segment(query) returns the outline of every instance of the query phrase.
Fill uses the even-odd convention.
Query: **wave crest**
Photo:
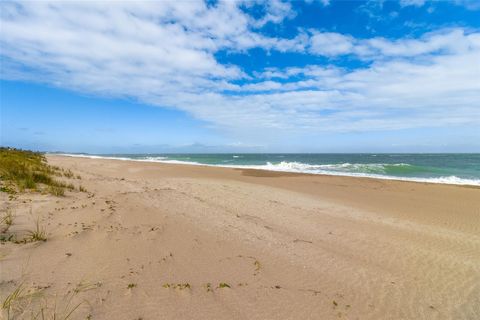
[[[342,172],[359,173],[369,173],[386,174],[390,171],[404,171],[409,170],[406,168],[414,168],[410,165],[405,163],[392,164],[374,163],[369,164],[351,163],[330,164],[314,165],[297,162],[289,162],[283,161],[277,164],[273,164],[269,162],[265,165],[265,169],[305,172],[324,171]]]
[[[433,183],[480,186],[480,179],[463,178],[452,175],[439,175],[436,177],[421,177],[422,172],[424,175],[432,172],[432,168],[411,165],[406,163],[396,163],[392,164],[382,163],[372,163],[368,164],[356,163],[349,163],[327,164],[315,165],[299,162],[292,162],[284,161],[277,163],[268,162],[264,165],[208,164],[192,161],[169,159],[168,157],[156,156],[151,156],[139,158],[135,158],[114,156],[104,156],[80,154],[60,154],[62,155],[76,157],[83,157],[99,159],[110,159],[136,161],[151,162],[157,162],[175,164],[182,164],[206,166],[223,167],[277,171],[300,173],[346,176],[375,178],[379,179],[396,180]]]

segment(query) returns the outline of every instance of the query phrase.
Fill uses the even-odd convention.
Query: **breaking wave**
[[[149,162],[159,162],[163,163],[226,167],[235,168],[264,170],[275,171],[299,173],[332,175],[347,176],[409,181],[448,184],[480,186],[480,179],[461,178],[454,175],[443,174],[438,168],[425,167],[412,165],[405,163],[396,163],[392,164],[384,163],[353,163],[323,164],[310,164],[299,162],[294,162],[284,161],[277,163],[268,162],[262,165],[251,165],[226,163],[223,161],[219,164],[208,164],[188,159],[188,161],[184,159],[181,160],[171,159],[167,156],[103,156],[79,154],[62,154],[67,156],[92,158],[101,159],[110,159]],[[239,156],[233,156],[234,159]]]

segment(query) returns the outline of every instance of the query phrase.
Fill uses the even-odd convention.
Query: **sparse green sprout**
[[[87,189],[84,187],[80,185],[79,187],[79,191],[82,192],[87,192]]]
[[[80,281],[74,289],[74,293],[78,293],[87,291],[91,290],[96,289],[102,286],[102,283],[100,282],[95,282],[95,283],[82,280],[83,281]]]
[[[178,284],[172,283],[166,283],[161,287],[168,288],[178,289],[181,290],[186,289],[190,289],[191,287],[192,286],[188,283],[176,283]]]
[[[131,283],[127,285],[128,290],[129,289],[132,289],[136,287],[138,285],[134,283]]]
[[[7,311],[7,319],[10,319],[10,313],[15,303],[23,297],[24,289],[23,284],[19,284],[15,289],[15,290],[6,297],[2,304],[2,309]]]
[[[260,262],[257,260],[255,260],[254,264],[255,268],[255,272],[258,272],[260,270],[261,266]]]
[[[17,242],[16,238],[14,234],[0,234],[0,242],[10,242],[10,241],[15,243]]]
[[[8,235],[6,234],[9,229],[13,223],[14,215],[10,212],[12,211],[7,211],[0,219],[0,241],[4,242],[6,241],[10,241],[13,239],[14,235],[12,234]]]
[[[60,300],[55,299],[52,306],[49,304],[48,299],[44,299],[44,303],[36,313],[33,308],[31,311],[31,318],[28,319],[37,320],[43,320],[47,319],[58,320],[66,320],[70,319],[75,312],[80,306],[87,301],[82,301],[78,303],[74,304],[73,302],[78,292],[73,291],[73,292],[68,291],[68,293]]]
[[[5,232],[13,223],[14,215],[10,212],[12,211],[7,211],[4,215],[4,216],[0,218],[0,225],[5,225],[5,229],[7,229],[2,231]]]
[[[219,283],[218,288],[231,288],[229,284],[225,283],[221,282],[223,283]]]
[[[13,223],[13,214],[11,212],[7,212],[7,213],[3,218],[3,224],[4,222],[7,226],[11,226]]]
[[[213,290],[211,284],[212,283],[206,283],[205,286],[207,292],[212,292]]]
[[[178,288],[181,290],[184,289],[190,289],[191,287],[189,283],[185,283],[183,284],[178,284],[177,287]]]
[[[43,242],[47,241],[47,236],[46,232],[44,228],[40,226],[40,223],[38,219],[37,218],[36,225],[36,226],[34,230],[30,230],[29,233],[29,237],[27,238],[30,242],[45,241]]]

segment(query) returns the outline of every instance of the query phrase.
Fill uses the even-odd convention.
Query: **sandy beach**
[[[346,177],[297,174],[265,171],[114,160],[78,158],[48,155],[49,164],[69,169],[82,178],[68,181],[86,188],[87,192],[69,191],[63,198],[30,192],[11,199],[5,192],[0,195],[1,209],[13,211],[15,219],[11,229],[21,235],[34,227],[37,220],[47,233],[47,241],[22,244],[7,242],[0,244],[0,296],[2,300],[21,285],[24,290],[23,312],[18,319],[31,319],[31,311],[42,305],[66,314],[75,307],[69,319],[427,319],[480,319],[480,188],[461,186]]]

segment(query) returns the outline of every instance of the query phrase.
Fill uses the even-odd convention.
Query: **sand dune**
[[[16,215],[12,230],[20,234],[33,226],[37,216],[48,233],[48,241],[24,244],[4,243],[0,246],[0,296],[2,300],[20,285],[36,295],[25,298],[17,311],[19,318],[30,319],[31,311],[57,304],[58,314],[80,304],[72,314],[71,319],[463,319],[480,319],[480,188],[344,177],[316,176],[261,171],[125,161],[48,156],[49,163],[67,168],[82,176],[81,183],[89,192],[70,192],[63,198],[36,194],[24,194],[13,200],[2,194],[2,209],[10,208]]]

